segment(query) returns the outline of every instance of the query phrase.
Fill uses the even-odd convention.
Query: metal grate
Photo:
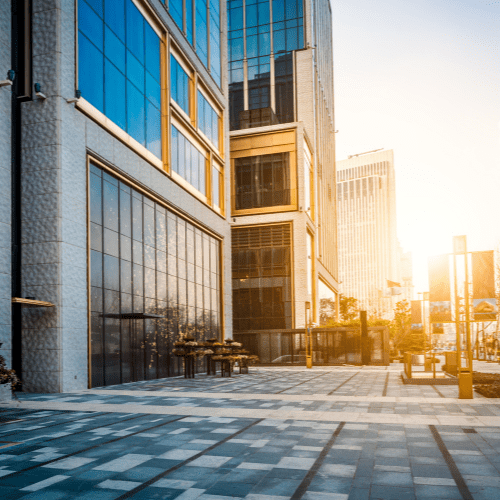
[[[291,233],[289,224],[278,224],[274,225],[242,228],[234,228],[232,231],[232,246],[233,250],[253,248],[253,249],[267,247],[286,247],[291,245]]]
[[[477,431],[474,429],[470,428],[467,428],[463,429],[464,433],[473,434],[477,434]]]

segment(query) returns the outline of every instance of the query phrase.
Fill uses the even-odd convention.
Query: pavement
[[[500,499],[500,399],[487,399],[477,394],[473,400],[458,400],[458,386],[403,385],[400,376],[402,365],[394,364],[389,367],[316,367],[311,370],[300,367],[251,367],[249,374],[224,378],[199,375],[194,379],[174,378],[154,380],[64,394],[19,394],[19,401],[0,404],[0,499],[87,499],[91,500],[140,499],[217,500],[313,500]],[[497,364],[474,362],[476,371],[500,372]]]

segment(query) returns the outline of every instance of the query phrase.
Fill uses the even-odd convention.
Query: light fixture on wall
[[[35,94],[40,100],[44,100],[48,97],[46,95],[41,92],[41,84],[39,83],[35,83],[34,86]]]
[[[69,103],[77,103],[79,100],[81,96],[81,91],[77,89],[76,91],[75,89],[75,97],[73,97],[65,100]]]
[[[0,81],[0,87],[7,86],[12,86],[15,75],[15,71],[13,70],[9,70],[7,73],[7,79],[3,80]]]

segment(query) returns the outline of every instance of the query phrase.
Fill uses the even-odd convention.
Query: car
[[[292,359],[292,355],[283,355],[271,361],[271,363],[283,364],[288,363],[300,364],[301,363],[305,364],[306,362],[306,356],[304,355],[294,355],[293,358],[293,362]]]

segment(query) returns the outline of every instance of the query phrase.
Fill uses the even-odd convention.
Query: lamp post
[[[457,356],[457,366],[459,382],[459,399],[473,399],[472,368],[471,334],[470,327],[469,293],[468,260],[466,235],[453,237],[453,259],[455,303],[456,340],[457,344],[456,350]],[[465,274],[464,289],[465,320],[466,326],[466,349],[465,366],[462,366],[462,343],[460,329],[461,325],[460,316],[460,308],[458,294],[457,265],[457,256],[464,255],[464,270]]]
[[[305,303],[305,321],[306,343],[306,367],[311,370],[312,366],[312,338],[310,326],[310,322],[309,318],[310,318],[311,303],[307,301]]]

